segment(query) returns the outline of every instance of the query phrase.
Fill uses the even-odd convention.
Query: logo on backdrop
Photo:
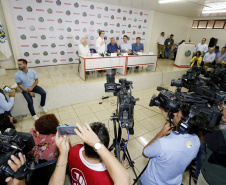
[[[79,4],[78,3],[74,3],[74,7],[78,8],[79,6]]]
[[[33,48],[37,48],[38,46],[35,42],[32,46]]]
[[[75,39],[78,40],[81,38],[78,36],[76,36]]]
[[[54,31],[54,27],[51,26],[49,29],[50,31]]]
[[[94,9],[94,5],[90,5],[90,9]]]
[[[66,12],[66,15],[70,15],[71,13],[68,9]]]
[[[71,48],[72,46],[72,44],[70,43],[68,43],[68,47]]]
[[[52,48],[55,48],[56,46],[55,42],[54,44],[53,42],[51,45]]]
[[[82,15],[84,16],[82,17],[84,17],[88,16],[87,15],[86,11],[85,13],[84,11]]]
[[[39,22],[44,22],[44,18],[42,17],[40,17],[38,18]]]
[[[17,18],[18,21],[22,21],[23,19],[24,18],[20,15],[18,15]]]
[[[32,8],[33,7],[29,6],[25,9],[29,12],[32,12]]]
[[[23,40],[27,39],[26,38],[26,36],[24,34],[19,37]]]
[[[77,20],[75,20],[75,24],[79,24],[79,21]]]
[[[28,57],[29,55],[28,51],[27,53],[26,51],[24,54],[25,57]]]
[[[33,25],[29,27],[30,31],[35,31],[35,27]]]
[[[40,60],[36,59],[35,62],[36,64],[40,64]]]
[[[107,11],[108,11],[108,7],[105,7],[104,10]]]
[[[62,23],[62,19],[60,18],[56,21],[58,21],[58,23]]]
[[[91,20],[90,25],[94,25],[94,21],[92,21]]]
[[[117,12],[120,13],[121,11],[121,9],[117,9]]]
[[[43,1],[41,0],[36,0],[37,3],[41,3]]]
[[[53,14],[51,13],[53,12],[51,8],[47,9],[47,11],[49,14]]]
[[[190,49],[189,51],[188,49],[185,53],[185,57],[190,57],[191,53]]]
[[[0,43],[6,43],[4,42],[8,39],[6,39],[6,35],[4,31],[3,30],[2,25],[0,25]],[[25,35],[25,37],[26,37],[26,36]]]
[[[53,60],[53,63],[57,63],[57,59],[55,57]]]
[[[61,40],[65,39],[64,38],[63,35],[60,35],[59,38]]]
[[[59,0],[57,0],[56,3],[57,5],[61,5],[61,1]]]
[[[111,17],[112,21],[114,19],[114,15],[112,15]]]

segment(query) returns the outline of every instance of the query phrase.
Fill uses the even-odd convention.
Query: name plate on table
[[[93,52],[92,57],[99,57],[100,56],[99,53],[94,53]]]
[[[153,55],[154,53],[153,52],[149,52],[148,54]]]
[[[117,56],[117,53],[111,53],[110,57],[111,56]]]
[[[128,56],[128,53],[122,53],[122,56]]]
[[[137,52],[138,55],[142,55],[144,53],[140,52]]]

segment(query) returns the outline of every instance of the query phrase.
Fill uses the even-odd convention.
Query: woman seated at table
[[[197,51],[196,53],[196,57],[195,55],[190,62],[191,67],[193,67],[195,65],[200,66],[202,62],[201,52],[199,51]]]
[[[57,147],[55,143],[55,139],[56,129],[59,125],[59,121],[58,120],[54,114],[47,114],[42,116],[37,120],[35,122],[35,129],[31,129],[30,133],[33,137],[35,142],[35,146],[29,154],[30,161],[31,160],[35,162],[35,164],[39,163],[39,164],[44,162],[53,160],[58,158],[59,152]]]

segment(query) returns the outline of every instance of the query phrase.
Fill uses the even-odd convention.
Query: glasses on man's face
[[[104,35],[106,33],[100,33]]]

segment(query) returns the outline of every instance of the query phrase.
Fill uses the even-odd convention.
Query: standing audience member
[[[13,124],[13,118],[8,115],[9,114],[3,113],[1,114],[0,115],[0,132],[2,133],[8,128],[16,129],[15,128],[15,126]]]
[[[0,87],[0,114],[3,113],[5,113],[12,117],[12,116],[10,111],[14,104],[15,95],[15,91],[13,90],[12,89],[9,93],[9,97],[8,101],[7,98],[4,93],[2,89]],[[17,123],[17,121],[14,117],[12,122]]]
[[[136,52],[135,53],[139,52],[143,52],[144,51],[144,47],[142,43],[141,42],[141,38],[139,37],[136,38],[136,44],[135,42],[132,46],[132,52]]]
[[[210,48],[209,52],[206,53],[203,58],[203,61],[205,65],[209,63],[214,65],[215,64],[215,60],[214,62],[216,55],[214,52],[214,48]]]
[[[159,58],[165,59],[164,58],[164,48],[165,38],[164,37],[165,33],[163,32],[162,31],[160,38],[159,36],[157,44],[158,50],[158,54]],[[161,58],[160,56],[161,54]]]
[[[96,47],[97,53],[104,53],[106,48],[106,41],[104,40],[105,32],[102,30],[99,31],[99,36],[96,40]]]
[[[31,114],[34,120],[36,121],[38,118],[35,112],[33,105],[33,101],[32,97],[35,97],[35,93],[40,94],[41,96],[40,108],[41,108],[43,112],[47,113],[47,109],[43,106],[45,106],[46,96],[46,92],[39,86],[38,85],[38,78],[37,74],[33,69],[29,69],[27,66],[27,61],[24,59],[18,59],[18,66],[19,70],[15,75],[15,80],[17,84],[22,91],[22,93],[28,103],[28,107]]]
[[[201,52],[199,51],[197,51],[196,54],[197,55],[193,57],[190,62],[191,67],[193,67],[195,65],[200,66],[202,62]]]
[[[59,121],[58,120],[54,114],[47,114],[42,116],[37,120],[35,122],[35,129],[31,129],[29,133],[33,136],[35,142],[35,146],[29,154],[30,158],[37,164],[38,162],[39,164],[48,161],[53,160],[58,158],[58,149],[55,143],[55,139],[56,129],[59,125]]]
[[[175,36],[172,34],[171,33],[170,38],[166,39],[164,45],[165,45],[165,49],[164,56],[166,59],[169,59],[172,47],[174,43],[173,37]]]
[[[101,143],[100,139],[87,123],[85,127],[77,123],[77,129],[75,129],[75,132],[80,139],[88,146],[85,147],[90,149],[88,150],[93,150],[97,153],[98,157],[102,162],[101,163],[97,162],[96,164],[96,160],[94,157],[93,159],[85,157],[85,151],[80,149],[79,153],[74,156],[69,156],[69,160],[74,160],[70,162],[76,163],[76,161],[80,161],[78,165],[82,166],[89,165],[89,167],[84,168],[85,171],[79,172],[79,168],[77,174],[73,174],[76,178],[73,179],[73,182],[77,183],[78,182],[86,184],[100,185],[105,184],[110,184],[105,182],[106,178],[105,174],[97,175],[102,173],[100,170],[106,167],[109,174],[111,179],[111,183],[115,185],[129,185],[129,175],[125,168],[121,165],[117,159],[113,156],[105,146],[105,145]],[[65,136],[66,137],[59,137],[57,132],[56,137],[56,145],[58,146],[60,153],[55,170],[51,178],[50,177],[49,185],[63,185],[64,183],[66,170],[68,153],[69,149],[69,138]],[[76,158],[77,155],[82,155],[84,160],[81,163],[80,158]],[[97,171],[92,170],[92,168],[98,168],[100,169]],[[76,169],[73,169],[72,172],[76,171]],[[92,181],[86,179],[92,179]],[[101,130],[98,134],[100,135]],[[100,125],[104,131],[102,126]]]
[[[107,46],[107,53],[118,53],[118,50],[120,50],[120,47],[117,41],[115,43],[115,38],[113,37],[112,36],[111,41]]]
[[[87,39],[84,37],[82,38],[81,38],[80,42],[82,43],[80,44],[79,45],[78,50],[79,56],[85,56],[89,55],[90,51],[89,47],[87,43]]]
[[[226,180],[226,134],[226,130],[215,130],[211,133],[207,133],[204,137],[204,140],[206,144],[205,156],[202,165],[201,173],[199,175],[197,185],[221,185],[225,184]]]
[[[128,53],[129,55],[132,51],[132,48],[130,43],[128,43],[128,36],[126,35],[123,36],[123,41],[120,46],[121,50],[123,53]]]
[[[194,52],[194,54],[195,56],[197,51],[201,51],[201,56],[203,57],[208,50],[208,45],[204,42],[206,42],[206,38],[203,38],[200,44],[199,42],[196,46]]]

